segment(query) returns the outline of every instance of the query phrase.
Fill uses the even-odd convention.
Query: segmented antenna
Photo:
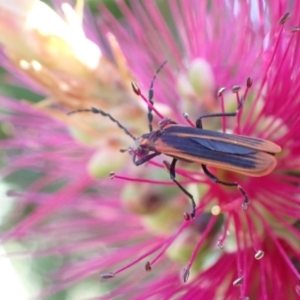
[[[123,125],[109,114],[100,109],[99,109],[92,107],[90,108],[92,109],[81,109],[69,112],[68,115],[69,115],[82,112],[91,112],[96,114],[100,114],[103,116],[108,117],[111,121],[116,123],[120,129],[121,129],[129,136],[135,141],[136,139]]]
[[[161,70],[165,65],[167,62],[168,61],[164,61],[157,70],[151,81],[150,88],[148,94],[148,100],[152,105],[154,104],[153,100],[154,94],[153,88],[154,84],[154,82],[157,76]],[[149,131],[152,132],[153,130],[152,122],[153,120],[153,115],[152,110],[148,105],[148,115]]]

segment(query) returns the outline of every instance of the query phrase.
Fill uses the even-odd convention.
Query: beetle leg
[[[202,168],[205,174],[206,175],[213,181],[220,184],[227,186],[234,186],[238,188],[244,197],[244,200],[242,206],[243,210],[245,210],[247,209],[250,202],[248,197],[244,189],[236,182],[225,182],[220,180],[208,170],[206,165],[202,164]]]
[[[209,114],[201,116],[196,120],[196,127],[201,129],[203,128],[202,124],[202,120],[203,118],[216,117],[225,117],[236,116],[241,108],[243,104],[243,98],[241,98],[241,101],[239,103],[236,111],[231,113],[221,113]]]
[[[134,153],[132,158],[133,162],[136,166],[138,166],[150,160],[156,156],[160,155],[162,153],[156,152],[155,151],[154,153],[144,156],[138,159],[136,159],[137,157],[138,156]]]
[[[177,160],[178,159],[173,159],[170,165],[167,161],[163,161],[164,164],[169,171],[171,180],[179,187],[184,194],[188,196],[192,203],[192,213],[185,213],[185,215],[184,215],[186,220],[189,220],[194,218],[196,213],[196,204],[192,195],[175,179],[176,176],[175,167]]]

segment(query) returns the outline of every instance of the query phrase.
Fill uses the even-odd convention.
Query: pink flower
[[[163,2],[160,7],[153,1],[142,2],[132,1],[130,9],[122,0],[117,4],[124,17],[122,21],[116,20],[106,7],[100,7],[100,14],[96,19],[103,43],[93,44],[94,53],[101,53],[93,67],[86,65],[73,75],[72,70],[47,61],[47,56],[40,59],[39,52],[31,54],[41,67],[38,76],[30,69],[18,66],[47,93],[51,101],[35,106],[1,97],[2,108],[10,113],[1,116],[7,138],[1,141],[1,146],[7,150],[6,166],[2,170],[3,177],[26,171],[24,188],[9,193],[17,202],[11,217],[15,225],[4,234],[4,239],[25,242],[40,241],[34,256],[72,257],[70,261],[59,266],[50,276],[54,283],[40,294],[43,298],[74,285],[93,279],[94,293],[85,292],[84,297],[100,296],[105,299],[123,298],[128,299],[297,299],[300,294],[299,279],[300,243],[299,222],[300,208],[298,175],[300,163],[298,137],[300,103],[299,60],[299,3],[289,6],[287,0],[276,3],[269,1],[246,2],[226,1],[203,2],[191,1]],[[237,103],[244,99],[244,105],[236,117],[203,119],[204,128],[274,141],[283,151],[276,155],[277,165],[272,173],[262,177],[251,177],[207,166],[216,177],[227,182],[237,182],[248,195],[250,202],[247,210],[242,209],[244,198],[239,189],[214,183],[199,168],[199,164],[180,163],[176,170],[177,180],[193,195],[197,205],[195,219],[185,221],[182,213],[192,211],[189,199],[173,183],[164,167],[162,155],[136,168],[132,163],[129,154],[118,152],[133,141],[108,118],[88,112],[67,117],[65,113],[75,109],[89,109],[93,106],[111,114],[136,137],[147,132],[147,106],[125,87],[133,76],[142,93],[146,94],[156,70],[167,59],[167,63],[160,71],[153,85],[155,114],[153,125],[156,131],[161,116],[170,118],[181,125],[189,125],[182,113],[188,112],[190,122],[205,114],[235,111]],[[2,41],[6,54],[6,67],[13,70],[10,64],[25,58]],[[113,65],[105,48],[109,44],[119,64]],[[90,41],[86,36],[93,36],[91,29],[79,37],[89,49]],[[83,66],[74,49],[70,54],[76,66]],[[112,71],[107,77],[98,75],[104,65]],[[112,181],[107,178],[110,171],[116,172]],[[61,38],[71,47],[77,45]],[[34,209],[28,215],[26,211],[29,207]],[[97,82],[106,90],[98,89]],[[87,83],[92,89],[83,89]]]

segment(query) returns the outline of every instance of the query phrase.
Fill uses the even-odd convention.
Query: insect
[[[141,165],[161,154],[172,157],[172,163],[164,161],[165,166],[169,172],[171,179],[191,201],[192,205],[192,213],[184,213],[185,220],[189,220],[194,218],[196,214],[196,205],[193,197],[176,179],[176,164],[178,160],[200,164],[204,172],[209,178],[215,182],[223,185],[236,187],[240,191],[244,198],[242,206],[246,210],[249,204],[249,199],[244,189],[236,182],[228,182],[220,180],[208,170],[207,166],[210,166],[229,171],[254,177],[264,176],[270,173],[275,167],[277,163],[276,159],[274,155],[282,150],[279,146],[271,141],[240,135],[230,134],[203,129],[202,122],[203,118],[220,117],[229,117],[236,116],[241,108],[244,101],[243,97],[239,98],[238,106],[236,111],[231,113],[219,113],[203,115],[196,120],[196,127],[184,126],[178,124],[170,119],[165,119],[160,122],[158,130],[153,130],[152,125],[153,116],[152,113],[155,109],[153,105],[153,87],[155,78],[165,63],[157,70],[151,82],[148,100],[148,112],[149,132],[137,138],[132,135],[126,128],[109,114],[101,110],[96,108],[78,110],[68,113],[70,114],[81,112],[92,112],[110,118],[111,121],[116,123],[121,129],[135,141],[135,148],[131,148],[124,150],[119,150],[122,152],[129,151],[132,156],[133,163],[137,166]],[[145,99],[137,85],[132,82],[132,87],[134,92]],[[252,84],[252,79],[248,77],[247,84],[248,89]]]

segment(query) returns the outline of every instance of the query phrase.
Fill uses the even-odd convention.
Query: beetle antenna
[[[154,82],[158,74],[167,62],[168,61],[164,61],[161,65],[157,70],[151,81],[150,88],[148,94],[148,98],[145,97],[142,93],[140,89],[137,85],[136,83],[132,82],[131,84],[132,88],[136,95],[140,96],[146,103],[148,107],[148,117],[149,131],[152,132],[153,130],[152,124],[153,116],[152,111],[154,111],[157,116],[162,119],[164,119],[164,116],[161,114],[159,112],[154,106],[153,98],[154,94],[153,88],[154,84]]]
[[[119,128],[123,130],[125,133],[125,134],[129,136],[135,141],[136,139],[123,125],[109,114],[100,109],[99,109],[92,107],[90,108],[92,109],[81,109],[69,112],[68,115],[69,115],[81,112],[91,112],[96,114],[100,114],[103,116],[107,117],[113,122],[117,124]]]
[[[148,100],[153,106],[154,104],[153,99],[154,95],[154,91],[153,89],[155,80],[157,76],[164,66],[166,65],[167,61],[167,60],[160,65],[153,77],[151,81],[151,82],[148,94]],[[152,108],[148,106],[148,115],[149,131],[151,132],[153,131],[152,120],[153,122],[153,117]]]

